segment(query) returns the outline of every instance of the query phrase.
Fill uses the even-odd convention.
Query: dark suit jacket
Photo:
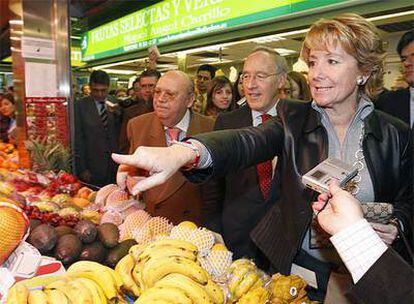
[[[119,143],[120,152],[126,154],[129,150],[129,144],[127,136],[127,124],[131,119],[146,113],[154,111],[152,103],[147,103],[142,100],[138,101],[134,101],[130,106],[124,108],[123,111]]]
[[[409,88],[395,91],[390,91],[380,95],[375,103],[374,103],[376,108],[382,111],[392,115],[402,120],[408,124],[410,124],[410,92]]]
[[[364,303],[369,304],[380,303],[384,304],[405,303],[413,303],[414,297],[414,293],[413,268],[409,265],[395,252],[391,249],[388,249],[372,266],[348,293],[355,303]]]
[[[103,186],[114,182],[116,177],[117,165],[111,160],[111,153],[118,152],[118,143],[120,128],[120,121],[121,117],[119,112],[111,112],[108,108],[108,128],[105,130],[97,108],[94,101],[90,96],[75,102],[75,167],[77,176],[80,177],[85,170],[89,171],[92,179],[83,181],[99,186]]]
[[[251,240],[249,234],[264,215],[271,204],[265,201],[259,187],[256,166],[252,166],[228,175],[219,184],[223,185],[222,196],[215,202],[217,206],[209,206],[208,210],[216,210],[216,214],[210,214],[206,223],[207,227],[222,234],[226,244],[233,253],[236,258],[247,257],[259,259],[257,249]],[[235,129],[252,126],[252,122],[251,109],[246,106],[230,112],[220,114],[217,119],[214,130]]]
[[[146,204],[146,210],[153,216],[161,216],[166,217],[175,224],[185,220],[193,221],[197,224],[201,224],[201,214],[202,202],[201,187],[187,181],[181,173],[177,172],[163,184],[146,191],[143,195],[143,200]],[[127,133],[130,146],[130,154],[139,146],[166,147],[165,131],[160,121],[153,112],[136,117],[130,120],[127,127]],[[189,128],[187,132],[187,136],[193,135],[209,131],[213,129],[214,120],[192,112]]]

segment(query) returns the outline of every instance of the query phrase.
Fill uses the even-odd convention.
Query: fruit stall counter
[[[174,226],[167,218],[153,217],[144,210],[144,205],[129,193],[128,189],[122,189],[114,184],[103,187],[97,191],[81,185],[75,177],[63,171],[56,174],[51,172],[41,174],[33,171],[0,168],[0,200],[9,212],[0,211],[0,221],[2,237],[2,256],[0,272],[8,274],[0,279],[1,303],[92,303],[210,303],[214,304],[233,303],[310,303],[305,291],[306,283],[299,276],[268,275],[262,271],[249,259],[233,260],[232,254],[221,241],[221,237],[203,227],[197,227],[194,223],[186,221]],[[33,269],[24,276],[17,275],[22,272],[15,260],[24,261],[32,258],[45,261],[46,273]],[[127,188],[133,187],[134,183],[131,179]],[[4,277],[12,277],[8,282]],[[25,265],[31,268],[35,265]]]

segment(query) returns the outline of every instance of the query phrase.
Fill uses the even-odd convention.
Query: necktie
[[[100,105],[99,112],[100,117],[104,127],[107,128],[108,118],[108,114],[105,106],[105,102],[100,102],[99,105]]]
[[[166,132],[168,136],[169,141],[168,142],[170,146],[171,142],[175,140],[175,141],[179,140],[179,136],[181,131],[179,128],[171,127],[173,128],[168,128],[167,127]]]
[[[256,166],[258,176],[259,186],[265,200],[267,200],[269,196],[270,191],[270,187],[272,175],[272,162],[273,161],[270,160],[260,163]],[[272,115],[267,114],[261,114],[262,122],[263,123],[272,117],[270,116]]]

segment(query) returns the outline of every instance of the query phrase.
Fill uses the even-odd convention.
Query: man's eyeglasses
[[[154,97],[156,98],[160,97],[163,92],[165,100],[169,101],[173,100],[177,97],[178,93],[173,92],[166,90],[168,91],[164,91],[156,88],[154,91]]]
[[[261,82],[265,81],[269,77],[278,75],[280,73],[273,73],[269,74],[263,73],[251,74],[247,73],[243,73],[241,76],[242,83],[243,82],[247,82],[253,79],[256,79],[256,81]]]

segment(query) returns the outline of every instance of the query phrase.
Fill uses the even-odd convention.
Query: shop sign
[[[240,26],[250,25],[255,23],[273,20],[279,17],[312,9],[349,1],[350,0],[280,0],[276,1],[262,0],[249,1],[231,0],[166,0],[118,19],[87,32],[82,37],[81,45],[82,61],[89,61],[125,53],[149,47],[154,44],[162,44],[186,39]]]

